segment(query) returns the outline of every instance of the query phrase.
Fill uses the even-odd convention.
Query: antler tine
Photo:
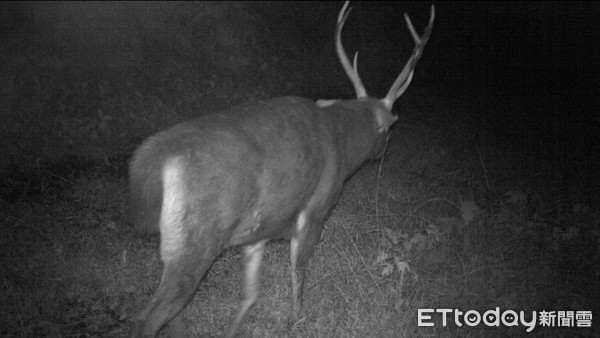
[[[341,33],[346,20],[352,8],[348,9],[349,1],[346,1],[338,16],[338,19],[335,33],[336,39],[336,50],[341,63],[347,75],[354,87],[357,98],[367,97],[367,93],[358,73],[357,66],[357,59],[358,53],[355,54],[354,61],[354,65],[352,66],[345,52],[341,39]]]
[[[387,108],[391,109],[394,103],[405,91],[412,80],[414,69],[430,36],[435,18],[435,8],[432,4],[429,23],[425,30],[423,35],[419,36],[415,30],[410,18],[406,13],[404,14],[407,25],[415,44],[410,58],[405,65],[403,69],[391,87],[387,95],[382,101]]]

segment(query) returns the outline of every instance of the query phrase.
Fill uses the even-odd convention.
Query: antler
[[[406,22],[415,43],[415,45],[410,58],[382,101],[385,106],[390,110],[395,102],[405,91],[411,82],[414,73],[414,69],[430,36],[435,18],[435,8],[432,4],[429,23],[422,36],[418,35],[414,28],[410,18],[406,13],[404,15]],[[367,93],[358,73],[357,64],[358,51],[354,56],[353,65],[351,65],[343,46],[341,39],[341,33],[345,22],[352,8],[348,9],[349,1],[346,1],[338,16],[337,24],[335,33],[337,54],[346,73],[353,85],[358,98],[367,97]]]
[[[421,37],[417,34],[409,17],[406,13],[404,14],[406,22],[415,43],[415,45],[410,58],[388,92],[386,96],[382,101],[385,106],[389,109],[391,109],[394,103],[404,92],[412,80],[414,69],[430,36],[435,18],[435,8],[432,4],[429,23],[425,30],[424,34]]]
[[[338,56],[347,75],[353,84],[357,98],[367,97],[367,93],[358,73],[357,66],[357,61],[358,51],[354,57],[353,67],[350,63],[341,41],[341,33],[345,22],[350,12],[351,8],[347,10],[350,1],[346,1],[338,16],[337,24],[335,33],[336,39],[336,48]]]

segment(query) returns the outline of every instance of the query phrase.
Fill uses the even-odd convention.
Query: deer
[[[345,181],[366,162],[381,158],[385,149],[389,129],[399,118],[392,113],[392,106],[411,83],[416,65],[431,34],[435,17],[435,7],[431,6],[429,22],[422,35],[417,34],[408,15],[403,14],[415,44],[409,59],[383,99],[369,97],[357,70],[357,52],[351,64],[342,43],[342,30],[351,10],[347,1],[338,14],[335,36],[336,52],[343,68],[354,88],[356,100],[314,100],[292,96],[247,103],[181,123],[147,138],[135,151],[130,162],[130,211],[135,229],[144,234],[160,233],[160,253],[163,269],[161,280],[150,301],[133,320],[130,333],[132,337],[155,337],[167,323],[178,334],[185,332],[177,316],[188,304],[213,261],[227,248],[243,245],[244,277],[244,292],[238,312],[225,335],[233,338],[259,296],[260,268],[265,245],[271,240],[282,239],[290,241],[292,299],[289,326],[299,321],[309,260],[321,235],[328,214],[338,200]]]

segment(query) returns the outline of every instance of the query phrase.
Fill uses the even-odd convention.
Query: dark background
[[[2,132],[4,140],[2,170],[15,163],[53,162],[69,154],[103,156],[128,150],[130,144],[177,121],[224,108],[241,101],[293,94],[314,98],[351,97],[353,92],[337,61],[333,46],[333,29],[341,3],[293,2],[185,4],[181,3],[3,3],[0,30],[3,85]],[[430,95],[453,95],[451,90],[469,88],[458,95],[481,98],[490,109],[464,112],[470,115],[476,137],[521,140],[542,147],[552,143],[554,151],[580,153],[583,158],[595,157],[598,108],[599,4],[593,2],[442,2],[436,4],[437,15],[431,39],[418,66],[413,87],[427,87]],[[409,56],[413,44],[401,13],[409,13],[418,31],[425,27],[430,4],[419,2],[354,2],[352,14],[344,32],[344,41],[349,54],[360,50],[359,70],[370,94],[382,98]],[[150,114],[144,105],[152,105],[157,116]],[[141,125],[140,120],[149,120],[149,126]]]

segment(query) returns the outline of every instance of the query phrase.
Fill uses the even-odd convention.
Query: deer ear
[[[316,105],[320,108],[324,108],[332,105],[336,103],[342,101],[338,99],[319,99],[316,101]]]
[[[375,109],[375,116],[378,128],[378,133],[382,133],[387,132],[392,125],[398,120],[398,116],[392,114],[389,110],[379,107]]]

